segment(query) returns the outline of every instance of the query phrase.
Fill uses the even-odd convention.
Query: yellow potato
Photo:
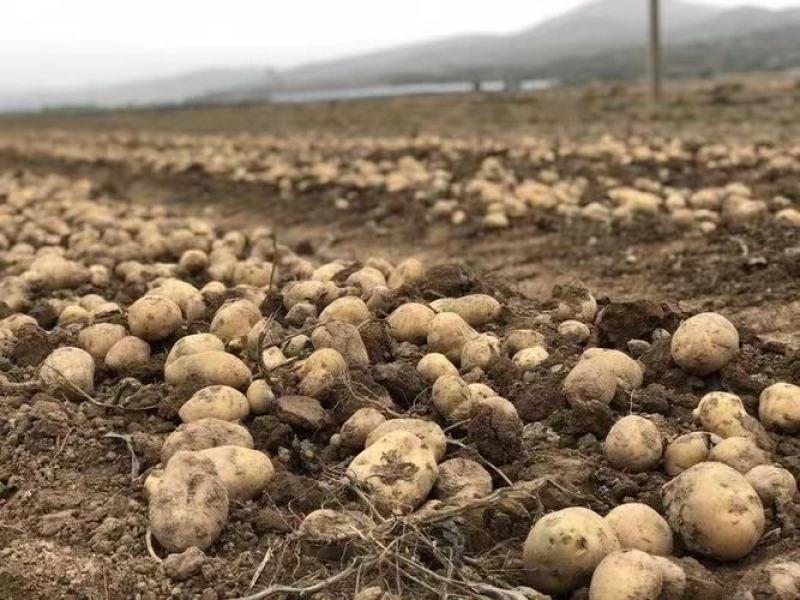
[[[239,446],[245,448],[253,448],[253,439],[248,430],[240,424],[213,418],[206,418],[182,424],[166,438],[161,451],[161,462],[165,467],[173,455],[180,451],[193,451],[202,450],[219,446]]]
[[[616,468],[633,473],[640,473],[654,468],[661,461],[662,451],[662,441],[660,432],[652,421],[635,415],[629,415],[618,420],[612,427],[605,440],[605,452],[610,464]]]
[[[244,389],[249,385],[252,379],[252,374],[249,368],[238,358],[225,352],[213,351],[184,356],[165,366],[165,381],[171,385],[180,385],[191,383],[210,385],[225,385],[239,389]]]
[[[665,519],[649,506],[639,503],[621,504],[607,514],[605,518],[614,531],[623,549],[636,549],[652,555],[665,556],[671,556],[673,549],[673,535],[669,525]]]
[[[719,370],[730,362],[738,354],[739,342],[739,335],[732,323],[724,317],[716,313],[701,313],[683,321],[671,339],[671,353],[674,361],[684,370],[695,375],[704,376]]]
[[[249,415],[249,404],[246,397],[236,389],[225,385],[211,385],[196,392],[179,410],[179,416],[184,423],[190,423],[201,419],[212,418],[228,421],[237,421]]]
[[[263,453],[253,449],[229,445],[199,450],[198,454],[208,458],[212,461],[217,472],[224,484],[231,500],[249,500],[258,495],[267,485],[274,476],[275,472],[269,457]]]

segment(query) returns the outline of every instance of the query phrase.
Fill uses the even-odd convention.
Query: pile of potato
[[[623,226],[641,218],[660,218],[680,229],[709,235],[719,228],[735,228],[754,223],[771,222],[789,227],[800,227],[800,210],[796,199],[761,191],[760,184],[768,185],[776,176],[796,174],[800,168],[797,152],[790,145],[695,143],[681,138],[670,139],[604,136],[596,140],[555,142],[529,137],[503,142],[484,139],[452,139],[433,136],[390,139],[310,139],[245,136],[184,136],[160,134],[40,132],[0,136],[0,148],[26,155],[45,155],[76,162],[112,162],[134,169],[173,174],[199,169],[212,176],[274,187],[277,197],[287,200],[324,188],[326,199],[337,211],[380,210],[373,198],[403,198],[409,211],[424,211],[428,222],[498,229],[554,217],[566,223],[596,223],[608,226]],[[734,167],[749,177],[723,186],[691,188],[684,184],[686,171],[707,173],[726,172]],[[646,168],[646,175],[627,177],[619,174],[622,168],[633,171],[633,167]],[[464,172],[462,164],[478,162],[474,171]]]
[[[362,512],[325,509],[306,515],[299,533],[370,529],[379,520],[433,512],[488,497],[499,483],[497,461],[511,462],[492,444],[477,444],[471,459],[454,440],[479,422],[516,440],[525,427],[515,404],[495,391],[487,374],[500,362],[525,383],[563,366],[549,363],[554,346],[581,348],[582,353],[563,381],[563,397],[574,411],[603,405],[641,390],[646,373],[643,363],[624,351],[594,346],[598,302],[588,290],[576,284],[529,328],[507,326],[511,314],[502,296],[473,291],[425,300],[417,291],[442,273],[412,257],[396,264],[376,256],[362,263],[339,261],[315,264],[275,242],[269,230],[222,231],[201,220],[171,215],[163,209],[110,202],[87,181],[7,175],[0,177],[0,253],[5,269],[0,285],[6,315],[0,321],[1,356],[12,365],[29,335],[45,335],[52,349],[36,367],[36,377],[47,389],[75,402],[107,395],[120,378],[152,377],[174,390],[187,390],[174,418],[181,423],[164,439],[159,464],[149,469],[144,486],[149,508],[149,529],[162,549],[172,553],[211,548],[229,521],[232,504],[256,500],[286,461],[255,449],[249,425],[254,417],[271,414],[302,438],[313,439],[342,460],[342,477],[369,502]],[[792,473],[773,464],[774,432],[792,435],[800,432],[800,387],[780,381],[763,390],[755,418],[736,395],[716,390],[701,397],[694,412],[696,430],[680,433],[647,415],[628,414],[615,421],[604,442],[608,465],[634,475],[662,468],[671,479],[661,490],[662,507],[624,502],[604,516],[578,505],[546,514],[533,522],[521,556],[527,584],[545,594],[564,594],[588,585],[592,600],[692,598],[684,564],[673,552],[719,561],[737,561],[749,555],[763,537],[768,519],[764,509],[790,510],[798,489]],[[671,360],[689,376],[708,378],[737,358],[740,336],[732,323],[718,313],[701,313],[684,320],[671,337]],[[378,380],[410,356],[414,367],[400,377],[421,382],[418,398],[400,398],[389,385],[349,406],[341,406],[340,387]],[[774,583],[776,598],[790,598],[782,589],[798,585],[800,565],[786,561]],[[501,177],[501,166],[483,164],[488,173]]]

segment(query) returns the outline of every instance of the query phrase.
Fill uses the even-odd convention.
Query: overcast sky
[[[91,85],[170,75],[185,71],[217,66],[290,66],[303,62],[465,32],[505,32],[520,29],[580,5],[584,0],[326,0],[0,0],[0,91],[26,91]],[[800,5],[800,0],[704,0],[717,5],[734,6],[745,3],[773,7]]]

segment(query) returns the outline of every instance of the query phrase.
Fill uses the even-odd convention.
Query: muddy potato
[[[387,282],[389,289],[396,290],[402,287],[415,284],[420,281],[425,277],[426,271],[425,267],[419,260],[411,258],[405,260],[397,265],[389,277]]]
[[[613,467],[633,473],[640,473],[654,468],[661,461],[662,451],[662,442],[661,435],[656,425],[650,420],[634,415],[630,415],[620,419],[613,425],[606,438],[604,447],[607,459]]]
[[[591,335],[591,330],[587,324],[574,320],[566,320],[559,324],[557,331],[559,335],[572,342],[579,344],[585,343]]]
[[[672,338],[671,345],[671,354],[676,364],[689,373],[700,376],[705,376],[719,370],[730,362],[738,354],[739,340],[738,332],[731,322],[721,315],[714,313],[701,313],[690,318],[681,323]]]
[[[765,524],[764,510],[758,495],[745,477],[732,468],[717,462],[707,462],[692,466],[662,487],[662,501],[665,508],[665,515],[673,530],[681,536],[686,547],[690,550],[721,561],[739,560],[751,552],[762,536]]]
[[[176,386],[191,383],[210,385],[224,385],[239,389],[244,389],[249,385],[252,379],[252,374],[249,368],[238,358],[228,353],[215,351],[187,355],[177,359],[165,366],[165,380],[168,384]]]
[[[114,345],[121,340],[126,337],[127,333],[123,326],[109,323],[100,323],[90,326],[80,332],[78,339],[81,346],[94,358],[98,360],[104,360],[107,354]]]
[[[477,332],[473,329],[457,314],[448,312],[443,312],[436,315],[431,322],[428,332],[427,341],[429,352],[440,353],[444,355],[454,364],[460,364],[461,356],[464,345],[471,339],[477,336]]]
[[[436,313],[426,305],[410,302],[400,306],[391,313],[386,319],[389,334],[396,340],[402,342],[410,342],[416,344],[422,344],[426,342],[430,325]]]
[[[218,337],[211,334],[203,333],[186,336],[178,340],[172,347],[166,358],[165,365],[168,366],[178,359],[189,355],[215,351],[224,352],[225,349],[224,344]]]
[[[489,398],[498,396],[497,392],[487,385],[480,383],[472,383],[468,385],[473,402],[479,402]]]
[[[722,438],[707,432],[691,432],[678,437],[668,445],[664,453],[664,469],[667,475],[673,477],[697,464],[708,460],[710,451]]]
[[[386,287],[386,279],[382,272],[373,267],[365,266],[349,275],[346,280],[347,285],[355,286],[362,290],[365,294],[370,294],[376,287]]]
[[[405,514],[411,512],[423,502],[433,487],[438,476],[438,468],[431,448],[426,445],[413,433],[398,430],[384,435],[371,444],[351,461],[347,471],[348,475],[361,484],[369,488],[377,508],[385,514]]]
[[[456,503],[484,497],[492,493],[492,478],[488,471],[477,462],[463,458],[453,458],[443,462],[439,466],[439,476],[434,488],[434,495],[441,501]]]
[[[259,451],[239,446],[228,445],[210,448],[198,451],[199,454],[210,459],[213,463],[227,490],[230,499],[242,501],[252,499],[264,489],[275,474],[271,461],[267,455]]]
[[[503,342],[503,346],[509,356],[513,356],[522,350],[539,346],[544,347],[546,341],[544,335],[537,331],[529,329],[518,329],[512,331],[507,334]]]
[[[613,552],[607,556],[599,563],[592,576],[589,591],[589,600],[659,600],[662,589],[663,579],[662,572],[653,558],[646,553],[635,549],[627,549]]]
[[[148,478],[148,517],[150,530],[163,548],[170,552],[181,552],[193,546],[204,549],[211,545],[218,537],[228,517],[229,503],[228,492],[212,461],[196,452],[177,452],[171,459],[162,474],[152,483]]]
[[[88,394],[92,394],[94,390],[95,363],[91,355],[82,349],[71,347],[63,347],[55,350],[47,356],[40,366],[39,375],[42,381],[46,385],[69,392],[76,388]]]
[[[800,433],[800,386],[787,383],[776,383],[763,390],[759,399],[759,417],[763,425],[769,429],[776,430],[790,434]]]
[[[45,288],[50,290],[69,289],[74,289],[88,282],[90,278],[89,270],[83,265],[74,261],[68,260],[61,256],[53,255],[43,255],[33,261],[30,266],[30,270],[41,276],[41,281]]]
[[[729,437],[719,442],[709,453],[709,460],[720,462],[729,466],[744,474],[759,465],[765,465],[769,463],[770,459],[770,454],[760,448],[750,439],[742,437]]]
[[[263,379],[256,379],[247,388],[246,396],[250,409],[250,413],[256,415],[262,415],[271,412],[274,406],[275,400],[275,396],[269,384]]]
[[[233,388],[225,385],[212,385],[196,391],[190,399],[183,404],[179,411],[179,416],[184,423],[188,423],[202,419],[213,418],[228,421],[239,421],[249,414],[249,404],[245,395]]]
[[[626,391],[630,391],[638,389],[642,386],[643,378],[643,370],[641,364],[637,361],[621,351],[599,348],[590,348],[581,355],[580,361],[590,361],[603,366],[612,372],[618,378],[618,386]]]
[[[764,505],[771,505],[776,501],[789,501],[797,494],[797,483],[791,472],[778,466],[765,464],[755,466],[746,473],[745,477],[755,490]]]
[[[405,418],[398,418],[389,420],[375,428],[367,437],[366,446],[369,447],[386,434],[396,431],[403,431],[413,433],[432,451],[437,462],[441,461],[445,454],[446,450],[446,437],[440,426],[430,421],[426,421],[421,419]]]
[[[341,443],[348,448],[364,448],[369,434],[381,425],[386,422],[386,417],[379,411],[373,408],[365,407],[354,412],[340,428],[340,433]]]
[[[128,373],[138,368],[145,366],[149,362],[151,353],[150,345],[146,342],[134,336],[125,336],[114,344],[105,355],[105,363],[108,368],[117,373]]]
[[[364,301],[357,297],[353,296],[345,296],[335,300],[326,306],[319,317],[319,321],[323,324],[330,320],[334,320],[349,324],[357,327],[370,320],[372,316]]]
[[[369,365],[369,357],[360,333],[355,326],[337,321],[331,320],[315,328],[310,336],[315,349],[331,348],[339,352],[349,368],[366,369]]]
[[[60,313],[58,321],[58,325],[64,327],[71,324],[78,323],[87,323],[90,319],[90,315],[88,311],[82,307],[77,305],[67,305]]]
[[[439,353],[430,353],[423,356],[418,363],[416,367],[417,372],[421,375],[424,380],[429,383],[433,383],[440,377],[446,375],[458,376],[458,369],[449,361],[447,357]]]
[[[299,366],[298,372],[302,378],[299,388],[302,395],[318,398],[326,394],[337,379],[344,377],[347,373],[347,365],[345,360],[339,352],[331,348],[324,348],[315,351]]]
[[[739,593],[735,596],[735,600],[795,600],[800,597],[800,563],[779,558],[771,561],[745,578],[740,585]]]
[[[464,344],[461,355],[461,366],[463,369],[470,370],[477,368],[482,369],[486,369],[496,357],[500,355],[500,340],[492,334],[479,334]]]
[[[209,264],[209,259],[207,254],[203,250],[195,249],[189,249],[182,254],[179,260],[179,264],[185,271],[191,275],[196,275],[206,270]]]
[[[545,348],[541,346],[533,346],[535,347],[525,348],[514,354],[512,361],[518,368],[524,371],[530,371],[535,369],[549,358],[549,354]]]
[[[651,555],[651,557],[661,572],[662,576],[662,590],[658,600],[689,600],[686,598],[687,588],[687,576],[685,571],[682,567],[671,560],[662,556]]]
[[[736,395],[724,392],[712,392],[702,397],[698,405],[693,412],[694,419],[702,428],[722,438],[735,437],[745,437],[753,440],[763,448],[768,449],[772,446],[772,442],[761,424],[747,413],[740,398]]]
[[[597,312],[597,301],[582,282],[577,281],[559,288],[558,293],[559,302],[555,313],[556,319],[560,321],[575,320],[591,324],[594,320]]]
[[[455,423],[469,419],[472,415],[472,400],[468,385],[459,376],[445,375],[438,378],[433,386],[431,394],[433,404],[439,414],[448,422]]]
[[[534,588],[543,593],[554,594],[566,593],[584,585],[589,579],[597,566],[607,555],[619,549],[619,543],[611,526],[597,513],[581,507],[570,507],[546,515],[536,522],[525,541],[523,552],[523,562],[529,581]]]
[[[648,505],[637,503],[621,504],[607,514],[605,518],[614,531],[623,549],[635,549],[652,555],[665,556],[671,556],[673,549],[673,535],[669,525],[664,518]]]
[[[566,377],[563,384],[564,395],[571,406],[586,402],[598,402],[609,405],[617,392],[618,379],[614,373],[604,365],[594,361],[579,361]]]
[[[128,309],[128,325],[132,335],[149,342],[163,340],[175,334],[183,324],[183,318],[180,307],[174,302],[164,297],[153,295],[149,295],[141,298],[132,304]]]
[[[257,306],[248,300],[240,299],[223,305],[216,313],[211,322],[209,332],[219,338],[226,344],[238,339],[246,337],[251,328],[262,318]]]
[[[347,263],[339,261],[334,261],[320,266],[315,269],[311,277],[311,280],[325,282],[332,281],[335,276],[347,268]]]
[[[197,451],[220,446],[238,446],[244,448],[253,448],[253,439],[248,430],[240,424],[213,418],[206,418],[182,424],[166,438],[162,447],[160,456],[162,465],[166,467],[173,455],[180,451]]]
[[[309,302],[318,306],[327,304],[338,297],[338,288],[334,283],[308,280],[303,281],[291,282],[284,287],[281,292],[284,306],[287,310],[291,310],[292,307],[301,302]]]
[[[437,313],[454,313],[458,315],[469,325],[473,327],[481,327],[496,320],[503,308],[497,300],[486,294],[473,294],[457,298],[444,298],[430,302],[430,307]]]
[[[189,317],[189,308],[194,302],[199,301],[203,303],[202,295],[196,287],[185,281],[172,277],[168,277],[157,281],[155,285],[147,292],[146,296],[160,296],[168,299],[174,302],[181,310],[185,317]]]

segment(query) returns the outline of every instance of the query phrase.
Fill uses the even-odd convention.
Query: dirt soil
[[[90,179],[121,202],[166,205],[180,212],[201,215],[226,228],[270,225],[283,243],[316,260],[420,257],[426,264],[459,262],[464,271],[408,290],[408,298],[435,299],[451,283],[462,293],[491,289],[509,307],[497,331],[532,325],[545,330],[551,357],[535,371],[523,375],[505,361],[487,370],[487,383],[516,406],[527,427],[513,432],[489,415],[476,417],[467,430],[452,434],[498,467],[494,484],[549,476],[579,492],[584,503],[603,513],[624,501],[640,501],[660,509],[659,488],[668,478],[659,471],[630,476],[607,465],[601,442],[616,417],[631,411],[649,415],[673,435],[692,430],[691,410],[706,391],[724,390],[738,394],[752,413],[760,391],[777,380],[800,384],[800,278],[800,230],[765,221],[703,235],[679,229],[657,217],[626,225],[533,218],[499,231],[432,221],[408,197],[360,195],[343,211],[332,202],[343,192],[335,186],[305,189],[286,202],[272,185],[234,181],[202,171],[170,173],[134,169],[122,164],[29,155],[6,149],[0,152],[0,171],[23,171]],[[189,598],[216,600],[244,595],[267,547],[281,556],[263,570],[255,591],[272,581],[290,582],[330,572],[329,558],[283,542],[307,513],[318,508],[354,504],[321,475],[347,458],[312,436],[300,436],[274,416],[259,417],[250,424],[257,450],[279,454],[279,474],[256,502],[233,504],[228,524],[209,555],[186,578],[170,576],[149,557],[145,546],[147,512],[141,477],[131,478],[131,455],[124,440],[106,435],[111,432],[128,434],[143,471],[158,463],[161,440],[179,423],[175,409],[192,391],[154,386],[151,399],[161,407],[156,411],[116,411],[42,393],[0,396],[0,598],[12,600],[56,598],[80,600]],[[552,326],[536,319],[540,312],[554,308],[553,287],[581,279],[608,310],[595,332],[597,343],[627,350],[629,340],[649,340],[641,359],[647,368],[645,386],[632,396],[618,397],[608,409],[570,410],[565,403],[560,385],[583,349],[560,338]],[[497,572],[519,586],[525,582],[513,557],[529,527],[530,515],[490,510],[454,525],[446,521],[438,533],[444,555],[482,557],[481,563],[466,563],[491,582]],[[683,316],[703,310],[720,311],[737,324],[743,343],[738,360],[708,379],[688,376],[671,364],[668,347],[652,338],[656,328],[673,332]],[[703,559],[697,566],[697,599],[731,597],[743,575],[774,557],[798,558],[797,514],[767,509],[768,531],[759,547],[745,560],[729,565]],[[708,171],[690,160],[672,171],[682,182],[695,188],[740,182],[750,185],[758,197],[788,196],[800,204],[800,185],[795,177],[772,177],[759,170]],[[411,397],[424,406],[429,390],[403,373],[370,374],[398,401]],[[776,461],[800,479],[800,437],[774,434]],[[25,355],[14,360],[14,381],[32,376],[48,341],[31,339]],[[561,175],[605,176],[612,169],[573,160],[559,165]],[[658,176],[659,164],[639,163],[636,168],[612,173],[624,183]],[[479,151],[447,166],[472,174],[488,153]],[[352,598],[353,583],[337,584],[311,598]],[[576,502],[555,491],[539,498],[549,510]],[[404,594],[389,571],[370,582]],[[371,356],[389,352],[388,341],[368,343]],[[768,139],[778,127],[772,119],[760,130]],[[430,569],[442,569],[438,556],[428,556]],[[519,176],[538,167],[518,164]],[[585,598],[585,590],[565,598]]]

